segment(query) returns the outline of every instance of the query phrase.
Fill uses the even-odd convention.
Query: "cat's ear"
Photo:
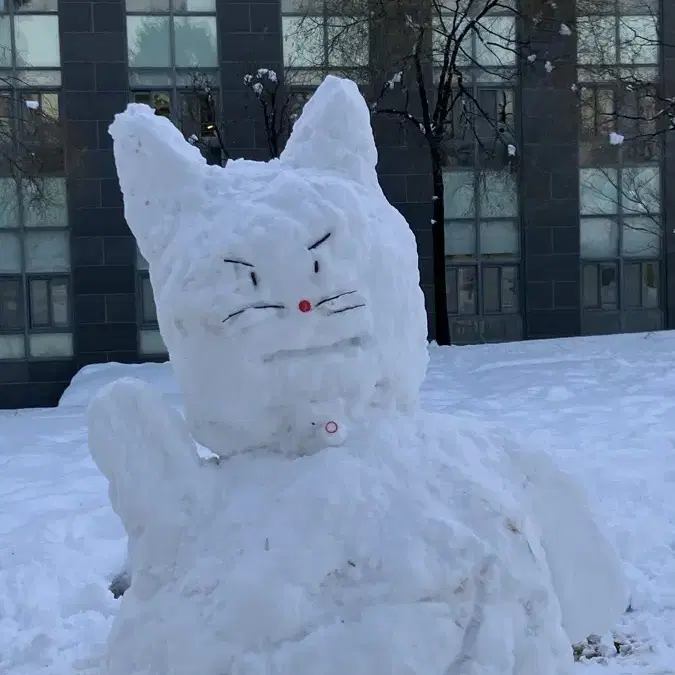
[[[377,153],[370,121],[370,112],[367,104],[353,81],[333,76],[328,76],[305,105],[302,114],[296,122],[280,161],[296,169],[314,169],[332,171],[359,182],[377,181],[376,171]]]
[[[113,139],[114,154],[119,182],[124,197],[125,217],[144,257],[151,263],[159,257],[176,236],[182,211],[189,209],[204,182],[203,178],[206,162],[198,149],[187,142],[180,131],[167,119],[156,115],[150,106],[140,104],[130,104],[125,111],[117,115],[108,130]]]

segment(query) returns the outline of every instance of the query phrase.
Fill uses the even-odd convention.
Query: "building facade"
[[[480,151],[465,142],[446,171],[446,288],[452,340],[457,344],[664,329],[675,326],[675,232],[668,215],[673,213],[674,141],[658,126],[665,114],[655,103],[675,93],[675,6],[653,0],[588,0],[605,3],[598,10],[570,0],[557,0],[555,22],[529,22],[527,44],[538,45],[529,56],[498,43],[486,52],[476,36],[466,71],[477,102],[503,120],[513,136],[503,166],[480,165]],[[189,137],[211,125],[193,84],[195,61],[221,103],[230,156],[268,159],[268,136],[254,98],[244,84],[245,75],[261,67],[301,77],[304,90],[316,83],[289,37],[298,11],[294,0],[8,0],[0,4],[0,85],[4,90],[7,134],[33,141],[30,112],[37,108],[53,117],[66,138],[44,157],[42,189],[48,192],[47,207],[38,208],[31,181],[14,180],[10,166],[3,167],[0,222],[0,409],[54,405],[76,371],[89,363],[165,360],[145,264],[125,223],[108,126],[129,101],[146,102],[173,119]],[[402,131],[396,120],[375,120],[381,186],[389,199],[409,221],[417,237],[421,276],[433,339],[432,190],[429,156],[420,136]],[[490,28],[499,40],[517,29],[515,17],[495,16]],[[588,34],[604,30],[600,57]],[[326,69],[336,66],[326,50]],[[330,23],[322,39],[331,40]]]

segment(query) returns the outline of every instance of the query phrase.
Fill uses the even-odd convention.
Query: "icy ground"
[[[579,673],[615,675],[675,675],[675,333],[653,334],[432,350],[432,362],[424,390],[426,407],[506,424],[532,439],[534,445],[553,448],[560,460],[577,472],[599,499],[603,514],[616,539],[633,589],[632,610],[616,630],[625,655],[602,663],[578,664]],[[105,482],[87,452],[84,409],[89,397],[99,386],[126,374],[151,381],[178,404],[179,397],[168,366],[150,364],[141,366],[103,366],[85,370],[66,393],[58,410],[0,411],[0,672],[4,675],[52,675],[93,674],[117,606],[106,586],[124,558],[123,529],[109,507]]]

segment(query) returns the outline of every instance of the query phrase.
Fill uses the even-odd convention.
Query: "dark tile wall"
[[[128,100],[124,0],[60,0],[63,89],[63,104],[71,144],[85,146],[85,152],[70,163],[68,185],[71,222],[71,244],[75,326],[74,335],[77,368],[94,362],[116,361],[131,362],[137,360],[137,331],[135,301],[135,243],[124,219],[122,201],[115,170],[111,139],[107,130],[115,114],[124,109]]]
[[[574,0],[559,0],[551,14],[529,37],[538,54],[534,63],[524,62],[520,94],[521,128],[521,157],[520,192],[524,253],[524,267],[525,337],[532,338],[565,337],[580,334],[581,308],[578,199],[578,102],[573,87],[576,81],[576,48],[574,36],[560,35],[560,23],[574,24]],[[538,12],[539,3],[530,2],[525,4]],[[555,67],[550,73],[546,68],[547,60]]]
[[[251,0],[241,1],[219,0],[217,4],[219,29],[221,78],[224,124],[227,148],[233,158],[243,157],[263,160],[269,158],[267,139],[262,120],[261,106],[244,84],[244,75],[255,72],[259,68],[269,68],[281,74],[283,67],[280,0]]]

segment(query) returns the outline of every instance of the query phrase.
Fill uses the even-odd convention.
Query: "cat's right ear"
[[[201,190],[206,161],[197,148],[186,141],[180,131],[166,118],[155,115],[153,109],[143,104],[129,104],[125,111],[117,115],[108,130],[113,139],[114,154],[119,182],[124,197],[125,217],[143,255],[151,264],[158,259],[177,234],[182,212],[189,209]]]

